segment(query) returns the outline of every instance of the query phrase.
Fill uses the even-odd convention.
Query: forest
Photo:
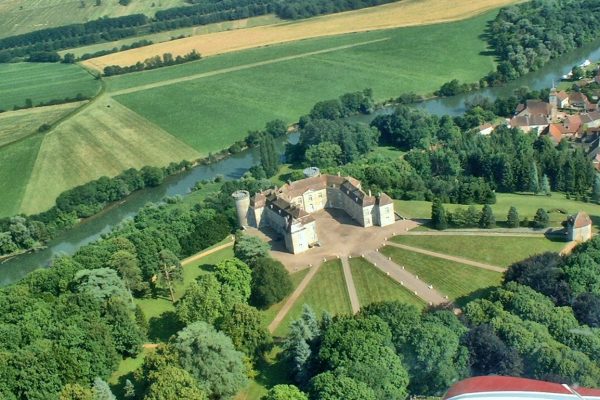
[[[535,0],[502,9],[491,25],[487,34],[488,41],[499,59],[499,63],[496,70],[488,75],[485,79],[489,85],[497,85],[517,78],[531,71],[535,71],[553,59],[598,38],[600,30],[600,4],[593,0],[577,0],[554,2]]]

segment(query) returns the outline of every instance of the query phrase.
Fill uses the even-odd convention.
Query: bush
[[[274,304],[282,300],[291,293],[293,286],[288,273],[280,262],[268,257],[263,257],[254,262],[252,274],[252,289],[251,300],[252,304],[259,308],[265,309]]]

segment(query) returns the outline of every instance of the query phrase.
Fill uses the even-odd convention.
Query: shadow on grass
[[[258,374],[255,379],[255,381],[266,388],[270,388],[279,384],[294,384],[293,380],[289,373],[291,371],[291,367],[282,357],[283,353],[281,352],[275,355],[258,361],[256,367]]]
[[[167,342],[169,338],[183,328],[184,326],[178,319],[174,311],[166,311],[158,317],[154,317],[149,320],[149,324],[148,339],[153,342]]]
[[[128,380],[132,382],[134,386],[136,396],[133,398],[141,398],[141,393],[142,395],[143,389],[142,384],[138,382],[134,379],[134,373],[133,371],[119,377],[117,384],[111,385],[111,392],[115,395],[117,399],[125,399],[125,389],[126,381]]]

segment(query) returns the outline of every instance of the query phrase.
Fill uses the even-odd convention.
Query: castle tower
[[[233,199],[234,197],[238,217],[238,221],[240,228],[248,226],[248,213],[250,205],[250,196],[248,191],[242,190],[238,190],[232,194]]]

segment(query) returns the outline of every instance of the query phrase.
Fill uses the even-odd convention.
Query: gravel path
[[[360,311],[360,305],[358,297],[354,283],[352,274],[348,259],[346,256],[341,259],[342,262],[344,277],[351,304],[352,312],[354,315]]]

